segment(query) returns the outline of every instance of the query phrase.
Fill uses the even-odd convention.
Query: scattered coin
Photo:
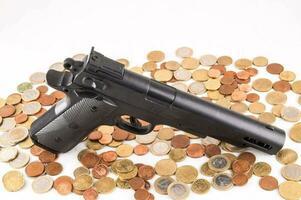
[[[210,66],[215,64],[217,62],[217,58],[213,55],[207,54],[209,55],[204,55],[200,57],[199,61],[202,65],[206,66]]]
[[[89,175],[90,173],[89,169],[85,167],[81,167],[83,166],[76,168],[73,172],[74,177],[77,177],[84,174]]]
[[[281,117],[285,120],[289,122],[295,122],[299,121],[301,117],[301,113],[299,109],[295,107],[291,106],[284,106],[281,111]]]
[[[56,158],[56,154],[52,153],[48,151],[42,151],[40,155],[39,156],[39,160],[43,163],[48,163],[53,162]]]
[[[294,81],[296,77],[295,73],[290,71],[282,71],[279,76],[279,77],[281,80],[291,82],[289,81]]]
[[[156,141],[152,144],[150,148],[150,152],[154,155],[158,156],[162,156],[168,154],[169,150],[170,152],[171,147],[169,143],[170,142],[167,142],[163,140],[160,140]]]
[[[162,195],[166,195],[168,194],[167,190],[169,185],[175,181],[174,179],[168,176],[162,176],[157,179],[156,180],[154,183],[154,187],[157,193],[161,194]]]
[[[186,199],[189,195],[189,189],[187,185],[183,183],[179,182],[175,182],[171,183],[168,187],[168,195],[171,199],[176,200],[181,200]]]
[[[210,189],[211,185],[206,179],[199,179],[195,180],[192,184],[191,188],[192,192],[193,192],[197,194],[203,194],[207,193]]]
[[[112,178],[108,177],[102,177],[101,179],[97,180],[94,184],[94,186],[97,192],[101,194],[108,193],[112,192],[115,188],[116,186],[115,182]]]
[[[238,174],[243,173],[245,173],[249,171],[251,167],[251,163],[250,165],[249,161],[241,159],[239,159],[235,161],[232,164],[232,168],[233,172]]]
[[[53,184],[53,180],[48,176],[40,176],[33,180],[32,184],[32,188],[35,193],[45,193],[47,192],[52,188]]]
[[[271,176],[265,176],[261,178],[259,184],[261,188],[265,190],[270,191],[274,190],[278,188],[278,180],[275,178]]]
[[[177,162],[183,161],[186,157],[186,153],[185,149],[177,148],[173,148],[175,149],[171,149],[171,151],[169,153],[169,158],[174,161]]]
[[[51,162],[47,164],[45,168],[45,172],[49,175],[51,176],[55,176],[61,173],[63,169],[63,167],[60,163],[56,162]]]
[[[217,155],[210,157],[210,158],[208,162],[208,165],[210,169],[216,172],[223,172],[229,169],[231,164],[230,160],[224,155]]]
[[[56,179],[55,180],[53,186],[56,191],[61,195],[66,195],[72,192],[72,186],[73,188],[72,184],[73,180],[71,177],[67,176],[61,176]]]
[[[165,56],[165,54],[161,51],[151,51],[151,52],[147,54],[147,58],[149,61],[160,62],[164,60]]]
[[[268,63],[268,59],[267,58],[262,56],[257,56],[259,57],[255,57],[253,60],[253,64],[258,67],[263,67],[267,65]]]
[[[192,82],[189,86],[188,91],[189,89],[189,92],[196,95],[200,95],[205,93],[206,91],[206,89],[204,83],[200,82]]]
[[[11,105],[15,105],[21,102],[21,95],[17,93],[15,93],[10,95],[9,95],[6,100],[6,104]],[[1,103],[0,106],[1,108],[3,105],[1,107]]]
[[[146,200],[150,199],[151,194],[146,190],[144,189],[139,189],[135,191],[134,198],[137,200]]]
[[[179,70],[174,71],[174,76],[176,80],[181,81],[186,81],[190,79],[192,75],[190,71],[182,68],[177,69]]]
[[[254,175],[261,177],[266,176],[268,176],[271,172],[271,167],[268,163],[264,162],[257,162],[253,167],[253,171]]]
[[[268,93],[266,97],[266,101],[269,103],[273,105],[281,104],[285,104],[287,100],[287,96],[282,92],[277,91],[273,91],[269,93]]]
[[[198,173],[197,168],[196,170],[193,166],[187,165],[185,165],[180,167],[176,170],[176,174],[175,174],[177,181],[185,183],[191,183],[195,181],[197,179]]]
[[[56,71],[58,71],[63,72],[65,69],[62,62],[58,62],[53,64],[48,68]]]
[[[208,70],[202,69],[199,69],[195,70],[192,74],[192,78],[196,81],[198,81],[203,82],[208,80],[209,78],[208,74]]]
[[[210,157],[221,154],[221,150],[218,145],[214,144],[210,144],[206,146],[206,148],[205,152],[206,156],[210,158]]]
[[[175,51],[177,57],[184,58],[191,57],[193,54],[193,50],[191,48],[187,47],[181,47],[177,49],[176,52]]]
[[[27,89],[29,90],[25,90],[22,94],[21,96],[23,101],[29,102],[32,101],[37,100],[39,98],[40,94],[39,90],[33,89]]]
[[[276,63],[272,63],[268,65],[267,66],[266,68],[267,72],[268,72],[272,74],[280,74],[284,69],[284,67],[280,64]]]
[[[297,152],[291,149],[285,148],[287,149],[283,149],[279,151],[276,155],[276,156],[277,162],[278,160],[281,164],[285,164],[285,165],[293,163],[298,159],[298,155]]]
[[[185,148],[190,144],[190,140],[188,136],[184,135],[177,135],[173,137],[171,141],[171,146],[175,148]]]
[[[296,164],[289,164],[285,166],[281,169],[281,175],[286,179],[290,181],[301,181],[301,166]]]
[[[4,107],[3,105],[0,109],[0,116],[4,118],[6,117],[10,117],[11,116],[15,113],[16,109],[14,106],[10,105],[5,105]]]
[[[181,65],[184,69],[191,70],[196,69],[199,65],[199,61],[197,59],[190,57],[186,57],[188,58],[184,58],[181,63]]]
[[[259,117],[258,115],[258,120],[265,123],[269,124],[273,124],[276,120],[275,115],[269,112],[262,112],[264,113],[260,113]]]
[[[255,114],[259,114],[264,112],[266,107],[265,106],[263,103],[257,102],[253,102],[255,103],[251,103],[249,106],[249,110],[250,112]]]
[[[213,177],[213,181],[212,185],[215,189],[220,190],[227,190],[231,188],[232,188],[233,185],[231,176],[227,174],[221,173],[222,174],[218,174]]]
[[[35,161],[30,163],[26,166],[25,171],[26,175],[30,177],[35,177],[39,176],[43,174],[45,169],[44,164],[38,161]]]
[[[86,174],[81,174],[83,175],[80,175],[76,177],[75,178],[73,182],[73,185],[74,189],[84,191],[82,190],[86,190],[92,187],[93,185],[93,178],[90,176]]]
[[[38,102],[30,102],[25,104],[24,103],[23,112],[23,113],[29,115],[33,115],[39,112],[41,109],[42,108],[40,103]]]
[[[279,186],[279,192],[281,196],[285,199],[290,200],[296,200],[301,198],[301,184],[297,182],[289,181],[288,181],[281,183]]]
[[[135,148],[134,146],[134,153],[139,156],[141,156],[146,154],[150,151],[149,150],[148,146],[141,144],[139,146],[138,144]]]
[[[23,187],[25,183],[24,176],[18,171],[10,171],[6,173],[5,173],[2,178],[3,185],[6,190],[10,192],[16,192],[23,188]]]
[[[243,152],[236,158],[239,159],[245,160],[247,161],[252,165],[255,163],[256,159],[256,157],[253,153],[249,152]]]
[[[24,82],[22,83],[17,86],[17,90],[19,93],[23,93],[25,90],[32,89],[33,88],[32,84],[27,82]]]
[[[165,68],[172,71],[178,70],[181,66],[177,61],[169,61],[165,63]]]
[[[221,65],[228,66],[226,65],[231,65],[233,61],[231,57],[227,56],[222,56],[217,59],[217,63]]]
[[[232,177],[232,181],[235,186],[242,186],[246,184],[247,184],[248,180],[248,176],[245,174],[236,174]]]
[[[273,85],[272,81],[271,81],[268,79],[264,78],[260,78],[260,79],[255,80],[252,85],[252,87],[256,90],[260,92],[266,92],[272,89],[272,85]]]
[[[301,123],[299,123],[301,122],[297,123],[291,128],[289,132],[289,136],[292,140],[296,142],[301,143]]]
[[[195,144],[191,144],[187,147],[186,152],[189,157],[196,158],[202,157],[205,153],[205,146],[204,146],[200,144],[194,143]]]
[[[30,159],[30,157],[27,153],[21,152],[19,152],[16,158],[9,162],[9,165],[13,168],[18,169],[23,167],[27,165]]]
[[[221,84],[219,80],[217,79],[209,79],[204,83],[207,90],[216,90],[220,88]]]
[[[301,80],[300,80],[293,82],[291,86],[292,87],[292,91],[298,94],[301,94]]]
[[[8,162],[16,158],[18,154],[18,152],[17,148],[13,147],[8,147],[0,149],[0,161],[3,162]]]
[[[177,82],[173,84],[172,83],[172,87],[173,87],[184,92],[187,92],[188,91],[188,87],[185,83],[181,82]]]
[[[28,129],[23,127],[16,127],[9,131],[8,138],[10,141],[10,142],[15,144],[20,142],[27,138],[28,137],[28,133],[29,133]]]
[[[149,144],[153,142],[156,138],[158,133],[156,132],[151,132],[145,135],[136,135],[136,141],[141,144]]]
[[[164,160],[159,160],[155,165],[155,171],[158,175],[163,176],[169,176],[173,175],[176,171],[177,170],[177,166],[175,162],[176,161],[174,161],[170,159],[162,159]]]
[[[172,79],[173,75],[173,74],[170,70],[164,69],[158,69],[160,70],[156,70],[154,74],[154,79],[158,81],[166,82]]]
[[[121,157],[130,157],[128,156],[132,155],[133,151],[133,147],[131,145],[127,144],[123,144],[119,146],[118,146],[116,150],[117,155]]]
[[[289,82],[281,80],[280,81],[274,82],[272,87],[274,87],[272,88],[276,91],[283,92],[287,92],[291,90],[291,86]]]

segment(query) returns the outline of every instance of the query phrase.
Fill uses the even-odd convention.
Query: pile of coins
[[[146,135],[136,135],[113,126],[101,125],[91,132],[84,141],[86,148],[78,152],[77,160],[82,164],[74,167],[73,176],[61,175],[64,166],[57,161],[58,155],[49,152],[33,144],[28,135],[28,130],[33,122],[60,99],[64,98],[65,94],[59,91],[50,91],[45,81],[45,73],[38,72],[31,75],[28,82],[21,83],[17,87],[17,92],[10,95],[4,99],[0,98],[0,161],[8,164],[14,169],[4,174],[2,178],[3,185],[7,191],[14,192],[21,190],[26,182],[25,176],[32,178],[32,190],[37,193],[45,193],[53,188],[61,195],[66,195],[70,193],[81,195],[87,200],[97,199],[98,195],[113,192],[115,188],[133,190],[135,200],[152,200],[158,195],[167,195],[174,200],[178,200],[188,198],[190,192],[201,195],[206,193],[213,188],[221,191],[246,185],[251,178],[257,177],[260,188],[267,191],[278,190],[280,195],[285,199],[301,199],[301,166],[297,164],[298,154],[294,149],[285,148],[277,153],[276,160],[282,165],[281,174],[286,181],[279,184],[277,179],[271,175],[272,167],[266,162],[257,160],[256,156],[251,152],[222,141],[209,137],[199,138],[191,134],[163,125],[157,125],[152,132]],[[175,54],[178,59],[165,61],[165,54],[161,51],[150,51],[146,57],[147,61],[140,66],[130,67],[130,62],[123,58],[116,60],[125,66],[128,70],[151,77],[156,80],[231,110],[241,113],[265,123],[272,124],[278,119],[294,123],[288,134],[292,141],[301,143],[301,112],[297,107],[286,105],[288,98],[287,92],[292,91],[298,95],[301,94],[301,81],[297,80],[294,72],[285,70],[281,64],[269,62],[267,58],[260,56],[253,59],[241,58],[235,61],[229,56],[202,55],[198,58],[193,57],[193,49],[186,47],[181,47],[176,50]],[[134,163],[131,159],[131,155],[142,156],[148,154],[161,159],[150,165],[143,163]],[[256,78],[262,70],[279,78],[275,83],[266,78]],[[64,71],[63,63],[59,62],[50,66],[50,70]],[[185,159],[194,159],[200,168],[185,164]],[[269,112],[259,93],[267,93],[265,100],[268,105],[273,106]],[[72,57],[76,60],[82,60],[87,56],[83,54],[78,54]],[[149,124],[141,119],[142,125]],[[129,116],[122,116],[126,121]],[[300,96],[297,103],[301,104]],[[25,168],[25,174],[20,169]]]

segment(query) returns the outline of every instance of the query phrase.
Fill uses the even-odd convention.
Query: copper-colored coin
[[[111,134],[105,133],[107,134],[103,133],[102,132],[102,136],[100,140],[99,141],[100,144],[102,144],[106,145],[111,143],[113,139]]]
[[[48,163],[53,162],[56,158],[56,154],[52,153],[48,151],[43,151],[39,156],[39,160],[43,163]]]
[[[226,85],[230,85],[235,81],[234,77],[230,76],[223,76],[220,81],[222,84]]]
[[[248,161],[250,164],[251,165],[253,165],[255,163],[256,159],[255,155],[253,153],[249,152],[244,152],[240,154],[237,158],[238,159],[240,159]]]
[[[41,85],[36,88],[40,93],[40,94],[44,94],[48,92],[48,87],[45,85]]]
[[[55,91],[50,94],[50,95],[56,98],[56,100],[60,100],[64,98],[66,95],[64,92],[60,91]]]
[[[145,182],[143,178],[137,177],[133,177],[135,178],[130,179],[128,182],[130,186],[133,190],[143,189],[145,185]]]
[[[60,174],[62,172],[63,168],[61,164],[57,162],[51,162],[47,164],[45,168],[45,171],[48,175],[53,176]]]
[[[171,146],[175,148],[185,148],[190,144],[190,140],[188,136],[184,135],[177,135],[173,137],[171,141]]]
[[[118,156],[117,157],[117,153],[114,151],[109,151],[102,153],[102,159],[106,162],[112,162],[116,160]]]
[[[250,75],[247,71],[243,70],[241,71],[240,71],[236,73],[236,77],[239,79],[245,80],[249,79]]]
[[[251,103],[249,106],[249,110],[251,113],[258,114],[263,113],[265,110],[265,105],[263,103],[257,102],[253,102],[255,103]]]
[[[98,194],[98,193],[95,189],[91,188],[90,188],[86,190],[85,190],[82,195],[83,195],[84,199],[87,200],[97,200]]]
[[[103,164],[97,164],[93,167],[92,172],[92,174],[94,178],[99,179],[103,177],[107,176],[107,175],[109,172],[109,170],[107,166]]]
[[[196,158],[202,157],[205,153],[205,147],[203,145],[199,144],[198,144],[194,143],[196,144],[191,144],[187,147],[186,152],[189,157]]]
[[[98,157],[96,153],[88,152],[86,153],[84,153],[81,158],[80,161],[84,166],[88,168],[92,168],[99,163],[100,160],[99,155]]]
[[[140,167],[139,166],[138,172],[138,176],[144,179],[145,180],[149,180],[153,178],[155,174],[155,171],[153,167],[148,165],[144,165]]]
[[[221,150],[219,146],[214,144],[210,144],[206,146],[206,148],[205,152],[206,156],[210,158],[210,157],[221,154]]]
[[[231,95],[231,99],[234,101],[242,101],[246,100],[247,95],[246,94],[245,92],[239,90],[235,90]]]
[[[267,72],[268,72],[272,74],[280,74],[284,69],[284,67],[280,64],[276,63],[272,63],[268,65],[267,66],[266,68]]]
[[[274,190],[278,188],[278,180],[275,178],[271,176],[265,176],[261,178],[259,184],[261,188],[265,190],[270,191]]]
[[[54,182],[53,186],[56,191],[61,195],[66,195],[72,192],[72,186],[73,188],[72,183],[73,181],[71,177],[67,176],[61,176],[57,178]]]
[[[129,134],[128,132],[122,129],[116,127],[113,133],[112,134],[113,139],[119,141],[121,141],[126,140]]]
[[[254,93],[248,93],[246,99],[248,102],[253,103],[257,101],[259,101],[260,97],[258,94]]]
[[[222,94],[225,95],[230,95],[234,92],[235,88],[235,87],[232,86],[234,85],[221,85],[218,91]]]
[[[17,124],[20,124],[27,121],[28,117],[29,116],[23,113],[22,113],[20,114],[19,114],[15,116],[15,120]]]
[[[25,170],[25,174],[26,172],[27,176],[31,177],[35,177],[39,176],[43,174],[45,169],[44,164],[38,161],[35,161],[30,163],[26,166]]]
[[[43,115],[45,113],[46,113],[47,110],[45,108],[41,108],[39,112],[38,112],[33,116],[38,117],[39,117]]]
[[[149,151],[149,147],[145,145],[141,144],[138,145],[134,147],[134,152],[136,155],[141,156],[147,154]]]
[[[44,150],[45,152],[45,150],[38,146],[37,145],[33,145],[30,150],[31,154],[35,156],[39,156]]]
[[[287,92],[291,90],[291,86],[289,82],[281,80],[279,81],[278,81],[272,84],[274,85],[272,86],[274,90],[282,92]]]
[[[88,139],[91,140],[100,140],[102,136],[102,133],[100,131],[94,130],[96,131],[92,131],[88,136]]]
[[[0,108],[0,117],[8,117],[14,114],[16,110],[16,108],[12,105],[6,105]]]
[[[234,185],[238,186],[242,186],[246,184],[247,184],[248,180],[248,179],[247,175],[243,174],[236,174],[232,177],[232,181]]]
[[[135,191],[134,198],[137,200],[148,200],[150,196],[150,194],[147,190],[143,189],[138,189]]]
[[[41,105],[45,106],[49,106],[54,104],[56,101],[55,97],[50,95],[44,94],[43,94],[39,97],[38,101]]]
[[[232,164],[232,169],[234,173],[239,174],[243,173],[248,172],[251,166],[249,162],[250,161],[239,159],[235,161]]]

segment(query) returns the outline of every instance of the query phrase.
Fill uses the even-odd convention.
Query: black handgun
[[[167,125],[201,137],[210,136],[229,143],[239,147],[252,147],[270,154],[275,154],[283,147],[285,139],[285,133],[282,129],[263,123],[227,109],[210,102],[176,89],[166,84],[161,83],[125,69],[123,65],[97,52],[92,48],[90,55],[82,61],[78,61],[68,58],[64,61],[65,72],[49,70],[47,74],[47,83],[55,89],[66,93],[66,97],[60,101],[31,125],[30,134],[34,143],[52,152],[67,152],[80,142],[94,129],[100,125],[113,125],[130,132],[137,134],[146,134],[152,131],[155,126],[161,124]],[[142,125],[139,119],[146,121],[148,125]],[[124,115],[130,118],[125,120]]]

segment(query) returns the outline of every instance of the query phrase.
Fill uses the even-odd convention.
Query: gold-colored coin
[[[291,86],[293,91],[294,92],[298,94],[301,94],[301,80],[300,80],[293,82]]]
[[[228,110],[231,106],[232,105],[230,100],[229,100],[225,98],[221,98],[217,100],[216,103],[216,104],[225,108],[228,108]]]
[[[157,63],[153,62],[154,61],[151,61],[147,62],[142,65],[142,69],[145,71],[152,72],[150,71],[155,71],[157,68]]]
[[[177,166],[176,162],[170,159],[165,159],[158,161],[155,166],[155,170],[158,175],[163,176],[170,176],[174,174],[176,172]]]
[[[81,174],[83,175],[76,176],[74,180],[73,185],[74,189],[84,191],[82,190],[86,190],[93,186],[93,178],[89,175],[85,174]]]
[[[265,105],[259,102],[254,102],[253,104],[252,102],[249,106],[249,111],[254,114],[259,114],[264,112],[265,110]]]
[[[269,124],[273,124],[276,120],[275,116],[271,113],[269,112],[264,112],[260,114],[258,118],[259,121]]]
[[[280,104],[278,105],[276,105],[272,107],[272,113],[277,117],[281,117],[281,110],[283,109],[284,105]]]
[[[185,165],[180,167],[176,170],[176,174],[175,174],[177,181],[179,181],[185,183],[191,183],[195,181],[197,179],[198,173],[197,168],[196,170],[193,166],[187,165]]]
[[[219,91],[215,90],[213,91],[207,91],[208,98],[212,100],[216,100],[223,99],[224,98],[224,94],[223,96]]]
[[[19,147],[23,149],[28,149],[34,145],[34,144],[30,137],[27,137],[26,139],[18,144]]]
[[[9,95],[6,100],[6,103],[9,105],[15,105],[21,102],[22,98],[21,100],[21,95],[17,93],[15,93],[10,95]],[[0,107],[2,107],[1,105],[0,103]]]
[[[165,128],[161,128],[158,132],[158,133],[157,137],[161,140],[171,140],[175,134],[175,133],[173,129],[168,127],[163,127]]]
[[[118,173],[126,173],[134,170],[135,165],[134,164],[131,160],[127,159],[121,159],[123,160],[118,160],[113,163],[112,168],[115,168]]]
[[[189,57],[185,58],[184,58],[181,63],[181,66],[185,69],[191,70],[196,69],[199,65],[199,61],[197,59]]]
[[[252,65],[252,61],[246,58],[243,58],[236,60],[234,64],[237,68],[242,69],[246,69],[251,67]]]
[[[208,72],[208,76],[211,78],[219,78],[221,75],[221,71],[217,69],[210,69]]]
[[[128,182],[127,180],[122,180],[119,178],[117,178],[116,182],[116,186],[122,189],[131,189],[131,187]]]
[[[194,193],[199,194],[203,194],[207,193],[210,189],[211,188],[211,184],[205,179],[199,179],[195,181],[192,184],[191,189]]]
[[[90,173],[89,169],[85,167],[81,166],[81,167],[76,168],[73,172],[74,177],[78,177],[82,175],[89,175]]]
[[[97,141],[86,140],[86,144],[87,148],[94,150],[99,150],[103,148],[103,145],[101,144]]]
[[[185,149],[175,148],[173,149],[169,152],[169,158],[176,162],[178,162],[183,161],[186,157],[186,151]]]
[[[131,145],[127,144],[123,144],[121,145],[116,148],[116,152],[118,156],[123,157],[128,157],[133,154],[133,147]]]
[[[98,127],[97,130],[104,134],[112,134],[114,131],[114,126],[102,125]]]
[[[290,200],[297,200],[301,198],[301,184],[297,182],[291,181],[287,181],[282,183],[279,185],[279,192],[281,196],[285,199]]]
[[[263,67],[267,65],[268,63],[268,59],[267,58],[262,56],[257,56],[259,57],[255,57],[253,60],[253,64],[258,67]]]
[[[156,50],[157,51],[151,51],[151,52],[147,54],[147,59],[150,61],[156,62],[160,62],[164,60],[165,59],[165,55],[164,52]]]
[[[179,63],[176,61],[167,61],[165,64],[165,68],[169,70],[174,71],[180,68],[181,67],[180,63]]]
[[[128,172],[121,173],[119,172],[118,174],[120,179],[124,180],[128,180],[133,178],[137,176],[138,170],[137,166],[134,166],[133,170]]]
[[[243,113],[248,111],[248,107],[245,103],[239,102],[232,104],[230,108],[232,110],[236,112]]]
[[[254,175],[261,177],[269,175],[271,172],[271,167],[268,163],[264,162],[257,162],[253,167],[253,171]]]
[[[294,72],[290,71],[282,71],[279,76],[280,79],[284,81],[288,81],[291,82],[289,81],[294,81],[296,77],[296,74]]]
[[[219,88],[221,85],[220,81],[217,79],[209,79],[204,83],[207,90],[215,90],[219,89]]]
[[[195,70],[192,74],[192,78],[196,81],[198,81],[203,82],[208,80],[209,78],[208,74],[208,70],[202,69],[197,69],[199,70]]]
[[[284,106],[281,111],[281,115],[282,119],[283,119],[289,122],[298,122],[300,120],[301,116],[301,112],[298,108],[291,106]]]
[[[282,92],[277,91],[273,91],[269,93],[268,93],[266,97],[266,101],[270,104],[275,105],[281,104],[285,104],[287,100],[287,98],[286,94],[285,94]]]
[[[226,66],[231,65],[233,61],[231,57],[227,56],[222,56],[218,58],[217,61],[218,64]]]
[[[286,148],[287,149],[283,149],[279,151],[276,155],[276,157],[277,161],[281,163],[281,164],[285,164],[285,165],[293,163],[298,159],[298,154],[294,150]]]
[[[0,98],[0,108],[4,106],[6,104],[6,100],[2,98]]]
[[[272,89],[272,86],[273,84],[271,80],[265,78],[262,78],[255,80],[252,85],[252,87],[256,90],[260,92],[266,92]]]
[[[216,64],[217,60],[217,58],[213,55],[207,54],[209,55],[204,55],[200,57],[199,62],[204,66],[211,66],[215,64]]]
[[[101,194],[109,193],[113,191],[115,189],[116,185],[114,179],[113,179],[109,177],[103,177],[101,178],[94,183],[94,186],[97,192]]]
[[[201,174],[205,175],[206,176],[213,177],[217,172],[209,168],[209,164],[210,163],[206,162],[201,166],[200,170]]]
[[[301,143],[301,122],[300,122],[298,123],[297,123],[294,125],[293,126],[290,130],[289,132],[289,136],[292,140],[296,142]]]
[[[20,190],[24,186],[25,182],[24,176],[18,171],[10,171],[6,173],[5,173],[2,179],[3,184],[5,189],[10,192],[15,192]]]
[[[170,81],[172,79],[173,75],[172,71],[165,69],[160,69],[156,71],[155,71],[154,75],[154,79],[158,81],[165,82]]]

